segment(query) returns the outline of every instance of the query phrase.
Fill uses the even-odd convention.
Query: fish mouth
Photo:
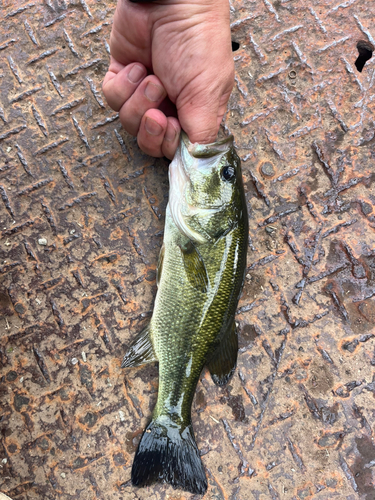
[[[192,143],[189,139],[186,133],[182,131],[181,134],[181,138],[188,152],[192,157],[197,158],[211,158],[215,156],[224,154],[230,150],[233,146],[234,139],[233,135],[229,135],[229,136],[219,141],[212,143],[206,144]]]

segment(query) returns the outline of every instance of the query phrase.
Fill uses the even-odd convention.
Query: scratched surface
[[[371,58],[360,73],[356,68],[357,42],[375,43],[375,5],[369,1],[295,0],[235,0],[232,5],[233,40],[241,46],[235,53],[236,83],[224,123],[234,134],[243,165],[250,220],[249,267],[238,313],[240,352],[236,374],[225,389],[215,387],[206,371],[202,374],[192,411],[196,438],[209,481],[207,500],[375,499],[374,399],[375,395],[375,121],[375,64]],[[155,268],[161,242],[168,189],[167,162],[144,156],[105,103],[100,87],[109,59],[109,37],[115,4],[111,1],[77,0],[1,1],[0,6],[0,279],[1,407],[0,490],[14,499],[189,500],[195,497],[162,485],[137,490],[130,485],[131,464],[138,441],[156,400],[157,367],[121,371],[120,360],[133,335],[147,323],[156,291]]]

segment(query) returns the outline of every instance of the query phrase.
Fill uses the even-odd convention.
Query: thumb
[[[224,92],[212,91],[208,90],[200,95],[194,97],[186,100],[186,103],[179,106],[177,101],[177,107],[178,117],[181,127],[187,134],[191,142],[196,142],[204,144],[215,142],[222,119],[226,109],[233,85],[233,80]]]

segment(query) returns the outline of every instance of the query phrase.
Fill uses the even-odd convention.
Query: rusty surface
[[[243,163],[249,206],[251,239],[246,282],[239,308],[240,353],[236,374],[224,390],[214,386],[207,372],[203,372],[193,407],[193,423],[209,481],[208,500],[374,499],[375,295],[375,121],[375,65],[371,58],[360,73],[356,70],[357,42],[375,43],[375,7],[371,1],[238,0],[232,3],[233,40],[241,45],[236,53],[236,83],[224,123],[234,134]],[[0,16],[0,259],[1,413],[0,490],[14,499],[165,499],[186,500],[194,497],[159,484],[144,490],[130,486],[130,468],[138,440],[154,404],[157,391],[157,367],[121,371],[120,360],[133,335],[141,329],[150,315],[156,290],[155,269],[161,241],[168,192],[167,161],[148,158],[121,129],[117,115],[105,105],[100,86],[109,60],[108,43],[115,3],[97,0],[1,1]]]

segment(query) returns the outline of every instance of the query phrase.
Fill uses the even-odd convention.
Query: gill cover
[[[169,168],[169,180],[170,184],[169,203],[169,207],[173,221],[181,233],[196,243],[207,243],[210,239],[209,235],[203,231],[198,231],[189,225],[189,218],[196,216],[199,218],[205,218],[216,213],[220,207],[200,206],[194,206],[190,204],[187,199],[187,191],[191,186],[190,174],[195,171],[210,172],[215,166],[219,164],[222,158],[233,146],[233,135],[214,143],[204,145],[190,142],[186,134],[182,131],[178,148]]]

